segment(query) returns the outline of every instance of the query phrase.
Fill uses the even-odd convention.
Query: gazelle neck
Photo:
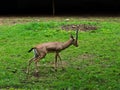
[[[71,39],[63,43],[63,49],[65,49],[72,45],[73,39]]]

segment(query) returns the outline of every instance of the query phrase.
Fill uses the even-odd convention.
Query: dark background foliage
[[[55,13],[56,15],[71,14],[119,14],[120,12],[120,1],[118,0],[54,0],[55,8]],[[44,14],[51,15],[53,14],[53,5],[52,7],[53,3],[52,4],[53,0],[1,0],[0,3],[0,15],[6,15],[11,14],[15,15],[26,14],[32,15],[33,14],[38,15],[36,14],[40,15]]]

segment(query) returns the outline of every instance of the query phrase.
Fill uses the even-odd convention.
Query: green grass
[[[8,89],[12,90],[17,89],[50,90],[120,90],[120,26],[119,19],[113,18],[104,19],[104,18],[83,19],[79,18],[71,18],[70,21],[65,21],[64,19],[60,20],[48,20],[47,22],[43,20],[38,22],[38,21],[31,22],[22,24],[8,25],[1,25],[0,28],[0,89]],[[57,72],[55,72],[52,68],[54,60],[54,54],[48,54],[45,59],[42,60],[38,63],[40,64],[39,71],[39,77],[35,77],[33,74],[35,69],[34,62],[31,66],[31,72],[28,79],[27,77],[26,79],[26,73],[25,73],[29,59],[33,57],[33,53],[27,53],[28,50],[32,47],[40,43],[52,41],[59,41],[63,42],[69,39],[69,35],[71,34],[75,35],[75,31],[71,31],[67,32],[60,29],[61,26],[68,24],[87,24],[94,25],[100,28],[97,28],[99,29],[95,31],[83,32],[79,32],[79,47],[77,48],[73,46],[72,46],[65,50],[61,52],[61,56],[63,61],[63,63],[65,70],[63,70],[59,67]]]

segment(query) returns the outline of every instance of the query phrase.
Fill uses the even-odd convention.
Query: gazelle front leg
[[[56,72],[57,68],[57,59],[58,53],[56,53],[55,56],[55,66],[54,67]]]
[[[60,58],[59,52],[57,55],[59,58],[62,68],[63,68],[62,61],[61,56]]]
[[[61,60],[61,57],[60,57],[59,52],[56,52],[56,54],[55,54],[55,70],[57,70],[57,67],[58,67],[58,58],[60,59],[60,62],[62,66],[62,60]],[[63,65],[62,68],[63,68]],[[57,57],[59,57],[57,58]]]

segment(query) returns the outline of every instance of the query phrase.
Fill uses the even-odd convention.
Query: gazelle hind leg
[[[30,74],[29,73],[29,69],[31,64],[35,59],[35,57],[33,57],[33,58],[29,60],[29,62],[26,73]]]
[[[41,53],[39,57],[34,60],[35,62],[35,68],[36,66],[35,72],[38,73],[38,61],[46,56],[46,53]]]
[[[27,67],[27,72],[25,73],[29,73],[29,69],[32,62],[36,60],[39,56],[39,55],[36,49],[33,49],[34,57],[33,58],[29,60],[28,69]]]

